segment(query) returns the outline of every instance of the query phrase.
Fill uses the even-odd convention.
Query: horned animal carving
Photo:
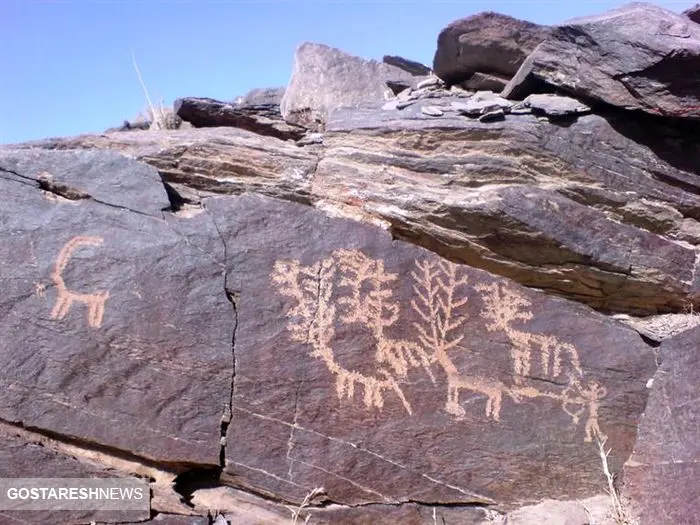
[[[364,407],[382,410],[386,394],[393,393],[410,416],[414,412],[402,385],[412,370],[422,368],[434,385],[439,384],[432,367],[437,364],[446,379],[445,411],[458,420],[464,419],[466,412],[460,401],[460,393],[469,392],[486,397],[485,416],[499,423],[505,396],[520,404],[525,399],[546,398],[557,400],[576,426],[586,410],[585,441],[590,441],[596,436],[604,437],[598,424],[598,410],[607,390],[594,382],[586,383],[576,347],[551,335],[528,332],[522,325],[531,319],[530,302],[513,288],[496,283],[470,288],[467,277],[458,265],[439,259],[416,261],[412,273],[414,298],[409,303],[417,321],[413,322],[417,340],[391,338],[387,330],[401,318],[400,306],[394,299],[391,284],[397,281],[399,275],[387,271],[382,260],[370,258],[359,250],[339,249],[321,261],[303,267],[298,260],[278,260],[270,276],[279,293],[293,300],[287,312],[287,324],[292,340],[308,344],[311,348],[309,355],[322,361],[335,378],[338,398],[352,400],[357,388],[362,390]],[[510,356],[513,368],[513,382],[509,385],[494,378],[459,368],[454,362],[454,353],[471,351],[464,344],[467,317],[465,310],[472,289],[482,292],[481,316],[486,322],[486,330],[503,332],[511,343]],[[362,326],[370,332],[374,341],[374,358],[378,367],[370,374],[346,368],[338,362],[333,348],[336,328],[340,324]],[[566,379],[564,390],[545,390],[526,385],[526,380],[533,370],[532,356],[539,356],[539,374],[554,380]]]
[[[103,244],[103,238],[90,236],[76,236],[63,246],[58,255],[51,277],[57,288],[57,299],[51,313],[51,319],[64,319],[74,302],[86,304],[88,308],[88,322],[89,326],[96,328],[101,326],[105,308],[105,303],[109,296],[109,291],[104,291],[88,294],[73,291],[68,289],[62,275],[74,251],[82,246],[99,246]]]

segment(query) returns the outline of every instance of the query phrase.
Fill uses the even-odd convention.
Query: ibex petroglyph
[[[109,296],[109,291],[104,291],[88,294],[72,291],[68,289],[62,276],[70,258],[75,250],[82,246],[100,246],[104,242],[102,238],[91,236],[76,236],[66,243],[59,253],[51,277],[57,287],[57,299],[51,313],[51,319],[64,319],[74,302],[86,304],[88,308],[88,325],[94,328],[101,326],[105,307],[105,303]]]

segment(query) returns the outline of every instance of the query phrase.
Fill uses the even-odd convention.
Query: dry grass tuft
[[[606,443],[598,438],[597,441],[604,474],[608,484],[608,492],[610,496],[613,512],[613,518],[617,525],[639,525],[638,521],[633,518],[627,507],[623,502],[615,486],[615,475],[609,470],[608,459],[611,449],[606,452],[604,447]]]
[[[132,63],[142,89],[147,101],[148,107],[147,111],[151,124],[149,130],[159,130],[172,128],[170,127],[169,122],[168,110],[164,105],[163,101],[160,102],[159,106],[155,106],[152,101],[138,66],[133,49],[132,52]]]
[[[305,497],[300,506],[292,511],[293,517],[292,525],[297,525],[300,516],[303,509],[309,506],[312,501],[317,497],[325,494],[325,489],[322,487],[317,487],[310,491]],[[304,520],[305,524],[309,522],[311,516],[309,513]]]

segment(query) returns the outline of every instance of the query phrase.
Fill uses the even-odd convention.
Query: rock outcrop
[[[696,5],[684,11],[682,14],[687,17],[691,20],[696,23],[700,23],[700,4],[696,4]]]
[[[278,104],[271,103],[253,104],[248,103],[232,104],[208,98],[187,97],[175,100],[175,110],[180,118],[190,123],[195,127],[234,127],[251,131],[261,135],[275,137],[284,140],[297,140],[303,137],[306,132],[305,128],[286,123],[282,118]]]
[[[700,119],[700,78],[686,73],[700,68],[700,26],[675,13],[650,4],[633,3],[599,15],[572,20],[556,27],[547,38],[527,59],[503,92],[505,97],[520,99],[534,92],[557,89],[584,98],[631,110],[639,110],[655,115],[685,119]]]
[[[409,73],[414,76],[429,76],[431,73],[431,69],[427,66],[421,63],[398,56],[386,55],[382,58],[384,63],[401,69]]]
[[[0,357],[0,477],[139,477],[151,485],[151,512],[107,514],[94,511],[24,515],[0,510],[1,523],[145,523],[178,525],[331,524],[584,524],[695,525],[700,514],[694,490],[700,480],[695,401],[700,334],[698,262],[700,230],[700,124],[695,119],[633,110],[625,100],[583,93],[595,53],[645,44],[652,56],[661,41],[690,49],[694,40],[638,33],[651,27],[647,16],[636,28],[626,22],[631,13],[654,14],[666,33],[696,26],[686,18],[637,4],[598,17],[537,30],[553,35],[535,46],[512,83],[528,96],[505,98],[494,91],[514,72],[476,70],[459,86],[434,76],[358,58],[310,43],[300,48],[289,88],[256,90],[229,103],[199,98],[180,98],[177,110],[197,128],[114,132],[0,146],[0,188],[7,201],[0,211]],[[565,44],[582,58],[580,72],[562,64],[560,85],[531,73],[542,51],[561,44],[565,34],[588,34]],[[654,84],[648,66],[635,93],[678,103],[693,77]],[[501,26],[506,54],[527,49],[513,20],[487,13],[473,18]],[[474,91],[462,86],[492,79],[495,89]],[[623,79],[610,74],[611,58],[597,74]]]
[[[448,84],[459,84],[469,80],[475,73],[487,74],[510,78],[515,74],[528,55],[549,35],[549,28],[498,13],[488,12],[475,15],[453,22],[439,33],[433,64],[433,72]]]
[[[639,425],[639,433],[634,452],[624,468],[624,494],[632,500],[636,516],[643,524],[666,523],[680,525],[695,525],[698,521],[698,501],[697,488],[700,477],[700,445],[697,438],[700,413],[697,403],[700,380],[700,358],[697,349],[700,338],[700,327],[662,342],[659,354],[661,364],[650,385],[651,390],[644,415]]]
[[[321,44],[303,43],[295,52],[292,77],[283,97],[281,105],[282,114],[287,122],[315,130],[323,129],[329,110],[342,106],[356,106],[372,100],[382,99],[387,90],[387,82],[405,81],[410,85],[414,82],[414,75],[392,65],[352,56],[341,51]]]

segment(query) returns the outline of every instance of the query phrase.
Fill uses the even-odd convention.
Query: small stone
[[[295,142],[299,146],[303,146],[319,144],[323,144],[323,134],[318,132],[313,132],[305,134],[305,136]]]
[[[531,109],[536,112],[551,116],[559,116],[580,114],[584,114],[590,112],[591,108],[574,98],[550,94],[534,94],[527,97],[520,105]]]
[[[452,102],[451,102],[450,106],[453,110],[461,112],[465,112],[469,110],[470,106],[467,104],[462,102],[454,101]]]
[[[431,76],[417,84],[417,89],[422,89],[430,87],[437,87],[442,85],[443,83],[439,78],[435,76]]]
[[[381,109],[385,111],[391,111],[396,110],[399,103],[399,101],[397,100],[392,100],[387,102],[383,105]]]
[[[523,103],[518,103],[510,108],[510,112],[509,113],[514,115],[531,114],[533,110],[529,107],[524,106]]]
[[[478,92],[470,98],[465,103],[453,102],[453,105],[460,113],[475,117],[481,115],[494,111],[499,110],[509,111],[513,103],[490,92],[486,91],[484,92]]]
[[[397,94],[397,98],[404,101],[409,99],[413,91],[410,87],[406,89]]]
[[[481,115],[478,120],[481,122],[490,122],[497,121],[505,119],[505,113],[503,109],[499,108],[487,112]]]
[[[401,110],[414,104],[416,102],[412,100],[406,100],[404,101],[398,101],[396,105],[396,110]]]
[[[429,116],[439,117],[444,115],[444,112],[440,109],[434,106],[424,106],[421,108],[421,112]]]

